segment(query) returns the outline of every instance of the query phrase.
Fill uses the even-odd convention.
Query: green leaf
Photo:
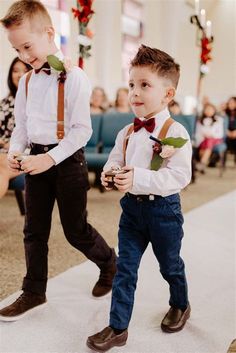
[[[151,168],[149,169],[154,170],[158,170],[160,168],[163,161],[163,159],[160,155],[156,154],[154,154],[154,155],[151,162]]]
[[[65,69],[62,61],[60,61],[57,57],[53,55],[49,55],[48,57],[47,55],[47,60],[50,66],[57,71],[65,71]]]
[[[185,139],[184,139],[180,137],[176,138],[172,137],[169,137],[162,140],[163,145],[167,145],[172,146],[175,148],[180,148],[189,140]]]

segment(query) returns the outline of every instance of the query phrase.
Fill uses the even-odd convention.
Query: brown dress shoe
[[[88,337],[87,341],[87,345],[89,348],[94,350],[98,352],[105,352],[112,348],[116,346],[124,346],[126,343],[128,336],[128,331],[127,329],[120,334],[116,335],[111,327],[106,327],[100,332],[92,336]]]
[[[94,287],[92,291],[92,295],[95,297],[101,297],[107,294],[111,291],[113,279],[115,275],[117,269],[116,264],[116,257],[114,249],[113,251],[112,260],[111,264],[107,267],[105,267],[100,270],[100,274],[99,278]]]
[[[177,332],[183,329],[184,326],[187,320],[189,319],[191,310],[189,303],[188,306],[185,311],[183,311],[179,309],[171,307],[168,312],[165,316],[161,323],[161,328],[164,332],[171,333]]]
[[[20,319],[23,317],[30,311],[34,308],[45,303],[46,303],[46,298],[45,294],[41,295],[35,294],[31,292],[28,292],[24,291],[17,300],[10,305],[0,310],[0,321],[15,321]]]

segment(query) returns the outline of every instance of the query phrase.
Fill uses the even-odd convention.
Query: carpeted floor
[[[0,280],[0,300],[21,288],[22,278],[25,273],[25,266],[23,244],[22,240],[23,236],[22,231],[24,218],[20,216],[15,199],[14,193],[10,192],[0,201],[0,261],[1,265]],[[182,204],[184,212],[191,210],[232,190],[236,189],[236,169],[231,165],[229,160],[229,164],[222,178],[219,177],[219,170],[215,168],[209,168],[206,175],[202,175],[198,176],[196,183],[190,185],[182,193]],[[117,191],[101,193],[96,189],[92,188],[88,194],[88,216],[89,220],[101,233],[111,246],[117,246],[117,229],[120,212],[119,201],[121,194]],[[85,260],[84,256],[76,250],[71,247],[64,238],[58,214],[57,208],[55,206],[53,217],[52,229],[49,244],[49,276],[50,278]]]

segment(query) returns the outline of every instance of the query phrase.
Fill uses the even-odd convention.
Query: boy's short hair
[[[131,62],[131,68],[137,66],[148,66],[153,71],[157,72],[158,76],[170,80],[174,87],[177,88],[178,83],[180,75],[180,65],[176,63],[172,57],[165,52],[158,49],[153,48],[143,45],[141,45],[135,57]]]
[[[17,26],[21,25],[23,21],[27,19],[30,21],[34,19],[35,17],[39,17],[45,24],[45,25],[52,26],[52,22],[50,16],[47,11],[43,4],[39,1],[33,0],[20,0],[12,4],[4,18],[0,19],[1,24],[7,29],[13,26]]]

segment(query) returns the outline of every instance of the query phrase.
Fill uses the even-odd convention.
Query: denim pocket
[[[180,197],[179,194],[175,194],[165,197],[163,197],[163,199],[169,209],[175,216],[178,222],[178,223],[183,224],[184,221],[181,209]]]

